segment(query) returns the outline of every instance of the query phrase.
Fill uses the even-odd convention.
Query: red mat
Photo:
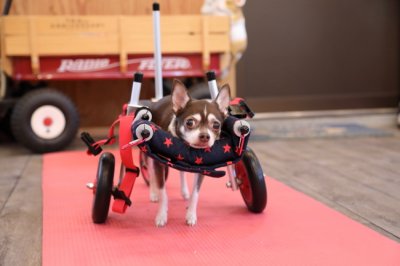
[[[111,213],[108,222],[103,225],[96,225],[91,222],[91,212],[92,194],[85,187],[86,182],[93,180],[96,173],[98,157],[88,157],[84,152],[65,152],[44,155],[43,176],[43,265],[213,265],[400,265],[400,245],[389,239],[306,196],[272,179],[267,179],[269,200],[266,212],[260,215],[249,213],[245,207],[239,192],[233,192],[225,187],[226,178],[218,179],[206,178],[201,191],[198,213],[198,225],[191,227],[186,226],[184,221],[186,204],[180,197],[178,179],[175,171],[169,179],[168,188],[170,202],[168,225],[164,228],[156,228],[153,223],[158,204],[148,202],[148,189],[142,179],[138,180],[133,190],[132,200],[133,204],[124,215]]]

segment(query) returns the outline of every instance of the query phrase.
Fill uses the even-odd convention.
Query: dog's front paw
[[[155,225],[158,227],[164,227],[167,223],[167,213],[161,213],[157,214],[155,221]]]
[[[197,217],[196,212],[188,211],[186,215],[186,223],[188,226],[192,226],[196,225],[197,221]]]

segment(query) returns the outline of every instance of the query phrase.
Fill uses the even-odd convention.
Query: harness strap
[[[240,156],[242,155],[242,151],[243,153],[245,135],[243,134],[242,134],[239,141],[239,145],[236,148],[235,152]]]
[[[132,115],[126,115],[124,116],[120,116],[118,120],[119,122],[119,139],[120,155],[122,163],[125,167],[125,171],[124,176],[118,188],[126,197],[126,198],[130,198],[133,187],[136,179],[139,174],[139,168],[133,164],[133,157],[131,147],[129,143],[132,139],[132,134],[130,129],[134,116]],[[115,198],[113,203],[112,210],[119,213],[124,213],[129,205],[125,198]],[[110,128],[110,132],[114,130]]]
[[[116,187],[112,190],[112,194],[114,198],[115,199],[119,199],[124,200],[127,205],[130,206],[131,206],[131,202],[132,203],[130,199],[125,194],[122,190],[120,190]]]
[[[110,127],[107,138],[94,142],[90,135],[85,134],[82,139],[88,145],[88,149],[87,153],[97,155],[102,151],[101,146],[115,143],[116,139],[114,132],[116,125],[119,124],[119,139],[120,155],[122,163],[125,168],[124,175],[118,187],[113,190],[114,201],[112,209],[114,212],[123,213],[126,211],[127,207],[131,205],[130,196],[136,179],[139,174],[139,168],[133,164],[132,148],[131,139],[132,141],[131,125],[135,115],[126,115],[127,105],[124,105],[122,113],[119,115],[118,119],[114,121]]]
[[[112,124],[109,129],[107,139],[103,139],[96,142],[93,141],[89,134],[84,132],[83,134],[87,134],[85,136],[81,137],[84,142],[88,145],[89,149],[87,150],[87,154],[90,155],[98,155],[101,151],[101,146],[107,145],[111,145],[115,143],[116,139],[114,132],[115,127],[119,122],[121,125],[121,119],[126,116],[128,104],[124,104],[122,110],[122,111],[118,118]],[[99,152],[94,153],[92,152],[97,150],[99,150]],[[131,123],[133,119],[133,116],[130,120]]]
[[[120,124],[121,117],[118,118],[118,119],[114,121],[110,127],[109,132],[107,138],[108,139],[103,139],[96,142],[91,145],[95,148],[96,148],[100,147],[104,145],[110,145],[115,143],[115,136],[114,131],[115,127],[119,122]]]

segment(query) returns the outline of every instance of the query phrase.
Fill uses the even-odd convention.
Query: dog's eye
[[[212,125],[213,129],[215,130],[219,130],[220,128],[220,123],[216,121],[214,121]]]
[[[194,119],[190,119],[186,120],[186,126],[190,129],[192,129],[194,127],[195,123]]]

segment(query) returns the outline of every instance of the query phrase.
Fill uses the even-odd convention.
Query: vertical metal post
[[[143,76],[143,74],[139,72],[136,72],[134,75],[134,80],[132,86],[131,96],[130,100],[128,104],[128,108],[127,113],[129,114],[135,111],[135,110],[139,105],[139,99],[140,95],[141,87]]]
[[[153,4],[153,25],[154,41],[154,45],[155,75],[155,98],[156,100],[160,100],[163,96],[162,75],[162,66],[161,45],[160,22],[160,7],[159,3],[155,2]]]
[[[206,73],[206,75],[208,82],[208,86],[210,91],[211,99],[215,100],[219,92],[216,80],[216,76],[214,71],[210,71]],[[238,186],[236,178],[236,172],[234,166],[235,165],[228,165],[227,168],[227,174],[228,178],[227,187],[231,188],[234,191],[238,189]]]
[[[228,165],[227,168],[228,178],[227,187],[231,188],[234,192],[235,191],[238,189],[238,185],[236,177],[236,173],[234,165]]]
[[[211,96],[211,99],[215,99],[217,96],[219,91],[218,88],[216,80],[216,76],[214,71],[210,71],[206,73],[207,78],[208,82],[208,84]]]

